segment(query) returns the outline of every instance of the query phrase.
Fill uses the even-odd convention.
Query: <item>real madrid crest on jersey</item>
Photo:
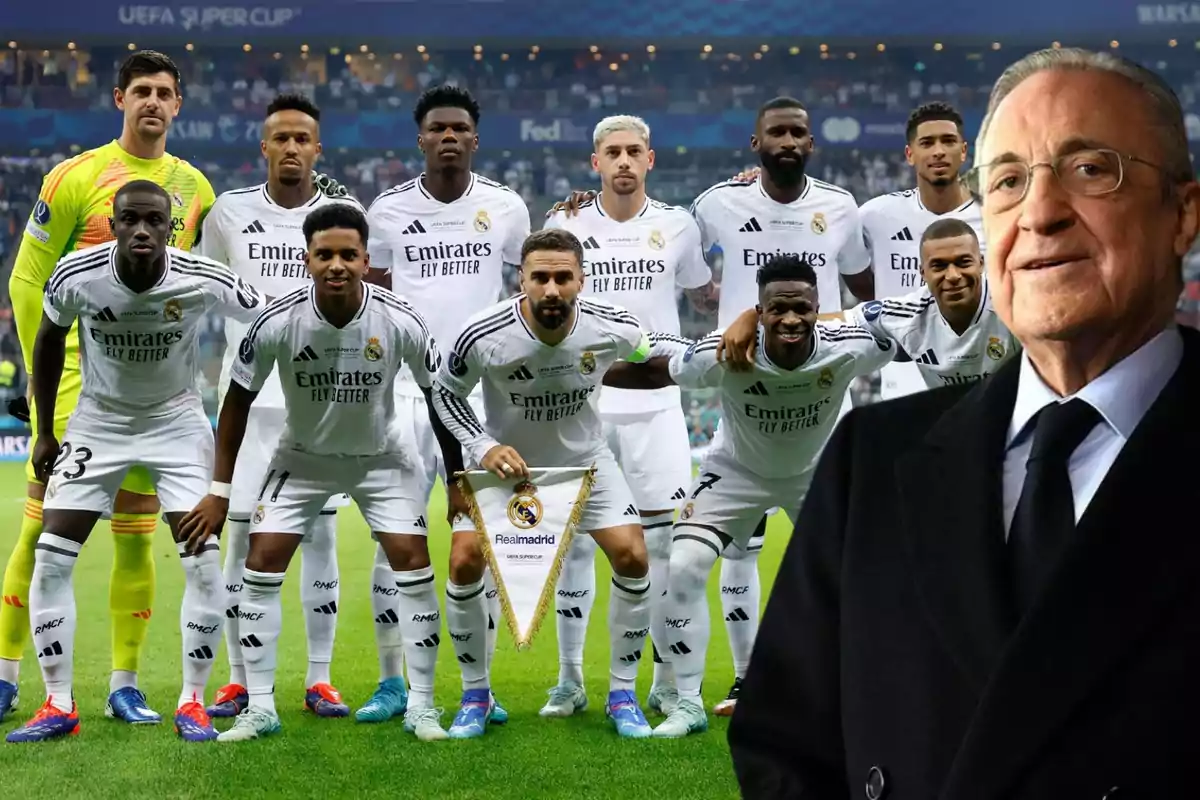
[[[265,507],[260,503],[256,508],[252,516],[252,523],[257,524],[262,522],[265,516]]]
[[[822,212],[816,212],[813,216],[810,226],[814,233],[819,235],[825,233],[828,228],[826,217]]]
[[[666,241],[662,234],[659,230],[653,230],[650,234],[648,240],[648,246],[652,249],[658,251],[664,249],[666,245]]]
[[[512,525],[521,529],[530,529],[536,527],[541,521],[543,514],[543,505],[536,495],[537,488],[532,482],[522,481],[513,488],[514,495],[509,501],[507,507],[507,516]]]
[[[177,190],[172,195],[172,200],[173,204],[177,207],[183,207],[184,203],[183,199],[181,195]]]
[[[379,341],[378,337],[370,337],[367,344],[363,350],[363,355],[366,360],[374,362],[380,360],[383,355],[383,349]]]
[[[989,358],[998,361],[1003,359],[1006,353],[1006,349],[1002,341],[997,337],[989,337],[986,353]]]
[[[586,351],[581,355],[579,368],[581,373],[585,375],[593,374],[596,368],[596,362],[595,357],[592,351]]]
[[[177,322],[181,320],[183,316],[183,311],[180,302],[176,299],[170,299],[164,304],[163,313],[164,319],[169,322]]]
[[[490,230],[491,224],[487,211],[482,209],[477,212],[474,222],[474,227],[477,232],[484,233]]]
[[[822,389],[829,389],[834,384],[834,376],[833,371],[827,367],[820,371],[817,382],[818,387]]]
[[[691,518],[694,512],[694,502],[688,502],[681,511],[680,516],[680,520],[687,520]]]

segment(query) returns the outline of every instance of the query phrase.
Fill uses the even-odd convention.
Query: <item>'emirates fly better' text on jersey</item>
[[[254,286],[270,299],[281,297],[312,282],[305,263],[306,245],[302,229],[304,219],[315,209],[331,203],[346,203],[362,210],[354,198],[329,198],[318,190],[309,202],[295,208],[284,208],[271,199],[266,184],[225,192],[218,197],[204,222],[200,248],[203,255],[228,265],[240,278]],[[231,318],[225,321],[226,346],[220,382],[221,392],[227,387],[238,346],[246,333],[247,325]],[[273,373],[263,386],[255,402],[258,407],[282,408],[284,404],[281,386],[277,375]]]
[[[926,286],[904,296],[862,303],[847,312],[847,319],[895,342],[912,359],[928,388],[975,382],[986,377],[1016,352],[1019,346],[993,309],[988,284],[984,281],[981,287],[980,305],[970,325],[961,336],[955,333],[942,315],[932,294]]]
[[[198,337],[207,324],[204,316],[212,311],[250,323],[265,306],[261,294],[222,264],[169,247],[166,252],[166,268],[158,283],[145,292],[136,293],[120,280],[116,266],[116,242],[85,249],[62,259],[45,287],[44,313],[56,326],[67,327],[79,320],[83,380],[79,408],[89,406],[107,414],[140,418],[166,415],[189,403],[202,403],[196,387],[199,368]]]
[[[960,219],[972,227],[980,241],[981,254],[985,254],[986,247],[982,227],[981,208],[972,198],[954,211],[939,215],[927,209],[921,201],[919,191],[915,188],[876,197],[863,204],[860,213],[874,272],[876,298],[895,297],[909,293],[924,285],[920,265],[920,240],[928,226],[939,219],[950,218]]]
[[[364,298],[356,316],[342,329],[328,323],[317,307],[314,287],[301,288],[269,304],[241,341],[231,378],[248,391],[259,391],[277,365],[287,411],[287,424],[279,446],[316,455],[380,455],[400,452],[402,445],[394,424],[395,410],[394,382],[401,365],[406,365],[419,386],[428,388],[441,358],[421,316],[406,302],[384,289],[364,284]]]
[[[868,268],[871,261],[864,242],[858,208],[850,192],[807,176],[804,190],[796,201],[783,205],[766,194],[759,181],[728,181],[709,188],[696,199],[691,210],[699,226],[708,262],[721,272],[721,291],[718,315],[719,327],[729,327],[743,311],[756,306],[758,298],[757,272],[773,255],[790,254],[802,257],[816,270],[821,313],[828,313],[842,310],[840,274],[856,274]]]
[[[624,222],[615,221],[603,211],[602,196],[584,204],[574,218],[558,212],[546,222],[545,228],[562,228],[579,238],[584,250],[584,294],[597,297],[629,310],[649,331],[679,335],[680,327],[677,291],[705,286],[711,279],[711,271],[704,260],[699,229],[694,219],[685,209],[648,199],[638,215]],[[600,411],[605,414],[654,411],[680,407],[680,390],[673,386],[653,391],[639,391],[604,387],[600,396]]]
[[[452,203],[442,203],[430,195],[423,186],[424,175],[386,191],[371,204],[368,214],[370,233],[369,251],[372,267],[390,271],[393,291],[422,312],[439,347],[448,348],[468,317],[492,305],[501,297],[505,264],[520,264],[520,249],[531,228],[528,208],[516,192],[473,173],[466,192]],[[405,371],[398,380],[398,391],[409,396],[422,396],[418,386]]]
[[[890,340],[877,338],[864,327],[820,321],[813,329],[814,349],[807,362],[790,371],[773,364],[764,350],[765,335],[760,327],[755,367],[749,372],[733,372],[717,361],[716,352],[723,331],[717,331],[694,343],[689,349],[672,357],[669,367],[673,378],[681,388],[719,387],[724,418],[711,448],[764,479],[798,477],[810,468],[831,434],[850,383],[857,377],[874,372],[894,358],[897,349]]]
[[[588,466],[606,443],[594,396],[608,368],[618,360],[643,361],[651,355],[651,343],[637,319],[623,309],[596,299],[578,297],[571,333],[557,345],[544,344],[528,326],[520,311],[521,296],[516,296],[473,316],[456,340],[437,377],[433,398],[438,414],[476,464],[497,443],[513,447],[528,464],[543,467]],[[486,422],[480,423],[464,398],[482,381]]]

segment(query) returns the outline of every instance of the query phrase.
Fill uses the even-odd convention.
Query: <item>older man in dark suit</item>
[[[729,736],[736,770],[746,798],[861,798],[901,800],[1087,800],[1200,796],[1196,759],[1200,749],[1200,534],[1195,523],[1196,452],[1200,452],[1200,334],[1174,325],[1174,305],[1181,289],[1181,264],[1200,228],[1200,190],[1192,174],[1180,102],[1156,75],[1106,53],[1066,49],[1036,52],[1010,67],[995,86],[977,146],[977,167],[971,175],[982,202],[994,307],[1022,344],[1025,352],[976,388],[946,388],[854,411],[846,417],[827,447],[778,576]]]

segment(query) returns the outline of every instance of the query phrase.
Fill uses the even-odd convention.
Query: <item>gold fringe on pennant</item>
[[[533,638],[539,631],[555,594],[557,584],[565,557],[594,485],[596,468],[594,463],[584,474],[572,511],[564,530],[531,622],[528,634],[522,639],[519,625],[510,601],[501,571],[498,567],[488,534],[467,473],[459,473],[464,496],[468,504],[469,514],[475,526],[486,561],[495,581],[505,621],[518,651],[529,649]]]

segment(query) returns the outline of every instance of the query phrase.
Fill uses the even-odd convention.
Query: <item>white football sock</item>
[[[634,690],[643,647],[649,631],[651,600],[650,593],[653,589],[648,576],[637,578],[613,576],[609,607],[608,622],[611,649],[610,670],[610,691]]]
[[[337,515],[322,512],[309,528],[310,537],[302,543],[301,582],[301,600],[304,609],[308,648],[308,669],[304,684],[306,688],[319,683],[331,683],[330,666],[332,659],[338,616],[338,602],[340,598],[339,575],[336,547]]]
[[[417,570],[394,572],[394,582],[399,591],[399,615],[409,682],[409,710],[432,707],[435,669],[440,638],[441,618],[434,585],[434,573],[432,566]]]
[[[381,547],[377,544],[372,576],[371,605],[380,669],[380,681],[403,675],[404,652],[398,608],[399,591],[396,585],[395,573]]]
[[[241,606],[240,640],[246,664],[249,706],[275,713],[274,682],[277,663],[277,645],[282,626],[281,591],[286,573],[270,573],[254,571],[246,568],[243,580],[245,587]]]
[[[667,649],[663,654],[672,664],[680,697],[699,703],[710,633],[710,624],[706,593],[707,580],[719,555],[712,546],[692,539],[679,539],[673,543],[670,572],[671,582],[667,597],[665,622],[668,641]]]
[[[572,539],[563,563],[556,589],[556,622],[560,664],[558,684],[572,682],[583,685],[583,656],[589,618],[595,601],[596,579],[595,556],[597,546],[593,538],[586,534],[575,534]]]
[[[722,612],[729,638],[735,675],[738,679],[745,678],[758,629],[760,614],[760,583],[758,567],[759,550],[747,552],[731,544],[723,552],[720,575]]]
[[[675,685],[671,664],[659,656],[660,647],[665,647],[665,625],[664,600],[669,584],[669,567],[673,529],[674,511],[643,518],[642,521],[649,562],[649,577],[653,589],[651,601],[651,636],[654,655],[652,687]]]
[[[73,648],[77,618],[72,576],[82,544],[44,531],[38,538],[35,553],[35,564],[29,592],[29,620],[35,650],[44,679],[48,697],[55,708],[68,713],[73,709]]]
[[[486,647],[487,667],[489,676],[497,644],[497,635],[499,628],[503,622],[502,610],[498,591],[490,567],[485,567],[484,578],[485,598],[488,620],[486,635]]]
[[[136,672],[123,670],[113,670],[110,676],[110,693],[122,688],[129,687],[137,689],[139,685],[138,682],[138,675]]]
[[[183,684],[178,708],[189,701],[204,703],[206,686],[212,671],[222,635],[223,605],[224,588],[218,543],[214,538],[203,544],[200,554],[188,555],[186,542],[176,544],[185,576],[185,588],[181,605],[180,618],[183,658]]]
[[[248,513],[244,515],[231,514],[226,526],[224,567],[223,572],[226,593],[225,602],[225,639],[230,670],[229,683],[245,687],[247,681],[242,650],[239,639],[239,622],[237,614],[244,591],[243,579],[246,559],[248,553],[250,522],[234,521],[235,516],[239,519],[248,518]]]
[[[487,624],[488,616],[483,579],[474,583],[462,586],[449,582],[446,587],[446,618],[447,628],[461,669],[463,690],[488,688],[487,649]]]

